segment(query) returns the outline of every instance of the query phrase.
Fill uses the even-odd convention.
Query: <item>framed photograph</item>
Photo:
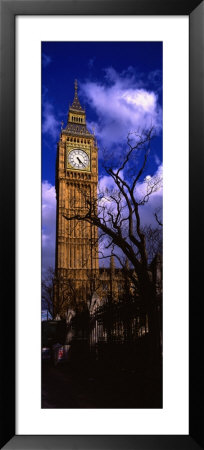
[[[162,42],[80,41],[42,42],[42,357],[42,408],[138,408],[162,408],[162,183]],[[138,281],[141,267],[142,277],[146,274],[145,288],[140,289]],[[131,225],[133,220],[137,225],[138,242],[132,235]],[[139,253],[148,253],[148,263],[140,263]],[[73,99],[67,112],[65,93]],[[58,119],[58,106],[60,115],[65,110],[62,123]],[[57,152],[52,151],[58,137]],[[131,63],[141,68],[141,73],[133,67]],[[133,196],[127,199],[126,189]],[[153,54],[151,60],[147,62],[149,54]],[[155,315],[155,332],[152,321]],[[65,53],[69,58],[61,58]],[[138,207],[136,215],[134,203]]]
[[[2,421],[1,448],[113,448],[203,448],[202,415],[202,341],[201,272],[202,216],[200,210],[202,196],[203,86],[203,2],[169,3],[165,5],[151,1],[142,5],[138,2],[88,2],[70,3],[1,1],[1,129],[3,282],[5,291],[2,307]],[[164,169],[164,191],[161,185]]]

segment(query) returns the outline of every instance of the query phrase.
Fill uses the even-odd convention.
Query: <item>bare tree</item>
[[[155,226],[144,227],[141,218],[141,209],[149,200],[150,196],[160,189],[162,180],[160,176],[147,176],[147,166],[150,149],[150,144],[154,134],[153,126],[152,128],[135,133],[129,133],[127,140],[127,150],[124,154],[118,167],[114,169],[114,159],[105,159],[104,167],[107,174],[112,179],[112,187],[104,190],[99,190],[97,198],[86,198],[86,210],[78,212],[69,218],[65,213],[64,217],[68,220],[74,220],[83,221],[97,227],[100,231],[99,236],[100,240],[106,239],[105,250],[110,250],[110,253],[115,255],[119,262],[124,268],[124,258],[128,260],[132,269],[133,281],[139,295],[147,309],[151,312],[153,306],[155,294],[155,289],[149,269],[150,257],[150,242],[158,241],[162,234],[157,230],[161,223],[156,212],[155,221]]]
[[[54,271],[52,267],[49,267],[47,271],[42,280],[41,290],[42,294],[42,298],[43,306],[45,306],[51,317],[54,318],[55,317],[54,298],[53,284],[54,280]]]
[[[87,270],[87,282],[89,296],[87,305],[83,300],[79,301],[81,295],[80,286],[78,286],[78,281],[58,276],[56,281],[54,269],[50,266],[43,278],[42,283],[42,299],[43,305],[47,310],[52,319],[54,319],[57,317],[68,320],[69,317],[73,317],[77,313],[79,313],[86,309],[91,303],[92,298],[93,294],[97,292],[101,288],[101,284],[100,280],[96,276],[96,275],[91,269]],[[54,289],[57,289],[60,293],[60,295],[54,295]]]
[[[75,284],[71,280],[67,279],[65,284],[64,279],[58,279],[58,287],[61,288],[61,296],[54,296],[54,287],[56,286],[55,273],[53,268],[49,267],[42,281],[42,299],[43,303],[46,307],[51,317],[54,319],[57,317],[66,318],[68,311],[72,309],[75,310],[76,308],[76,301],[78,293]]]

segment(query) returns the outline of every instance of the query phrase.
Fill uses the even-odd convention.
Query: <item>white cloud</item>
[[[158,102],[157,92],[148,90],[141,86],[142,84],[141,80],[135,81],[134,74],[130,71],[119,75],[113,68],[106,69],[105,83],[93,82],[88,81],[80,86],[82,93],[87,101],[95,111],[98,117],[97,122],[95,125],[96,135],[104,146],[120,142],[126,140],[128,132],[149,127],[149,126],[154,125],[158,133],[161,129],[162,123],[162,109]]]
[[[154,189],[150,197],[155,196],[161,196],[163,193],[163,165],[161,164],[157,169],[155,173],[151,176],[152,175],[147,175],[144,180],[145,181],[137,183],[137,187],[136,196],[138,200],[138,201],[144,197],[150,190],[150,189]]]
[[[107,175],[103,175],[99,180],[98,187],[99,194],[101,192],[107,192],[105,191],[110,190],[114,189],[115,185],[114,181],[112,177]]]
[[[43,181],[42,184],[42,262],[43,270],[46,271],[49,266],[54,267],[55,255],[55,246],[56,224],[56,200],[55,187],[47,181]]]
[[[42,133],[50,135],[53,139],[56,139],[58,137],[60,128],[60,123],[56,118],[54,114],[54,109],[52,105],[48,101],[44,101],[43,103],[42,124]]]
[[[52,60],[50,56],[49,56],[44,53],[42,55],[42,64],[45,69],[49,64],[50,64]]]
[[[153,183],[155,179],[159,181],[158,185],[158,189],[150,195],[148,202],[143,206],[140,207],[141,221],[143,225],[157,225],[154,214],[156,211],[160,211],[160,215],[161,214],[163,205],[163,182],[162,184],[163,176],[163,165],[161,164],[153,176],[147,176],[148,180],[143,182],[138,185],[138,193],[142,196],[140,197],[144,196],[147,191],[147,185],[153,181]]]

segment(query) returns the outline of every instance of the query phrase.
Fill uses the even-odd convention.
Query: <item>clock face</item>
[[[89,165],[89,157],[86,152],[80,149],[74,149],[68,153],[68,161],[69,163],[74,169],[83,170],[87,169]]]

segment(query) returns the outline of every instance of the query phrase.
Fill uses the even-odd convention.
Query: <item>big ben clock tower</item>
[[[80,103],[78,98],[77,81],[75,81],[75,93],[73,103],[69,108],[67,124],[65,128],[61,130],[60,138],[57,149],[56,172],[56,195],[57,199],[56,242],[55,274],[54,293],[54,301],[62,305],[66,302],[66,305],[73,304],[73,300],[77,303],[85,302],[89,299],[90,293],[90,278],[94,276],[98,269],[98,257],[97,228],[84,221],[77,221],[76,219],[68,220],[66,218],[70,218],[77,214],[82,214],[86,212],[87,208],[87,203],[92,202],[97,196],[98,172],[98,152],[94,135],[89,132],[86,125],[86,114]]]

